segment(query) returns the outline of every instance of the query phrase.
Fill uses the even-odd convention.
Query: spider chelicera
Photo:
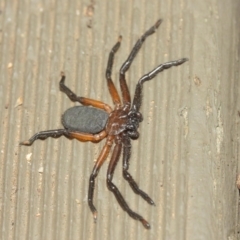
[[[163,20],[160,19],[138,39],[126,61],[123,64],[120,70],[120,85],[122,96],[122,101],[111,78],[114,55],[119,48],[122,37],[120,36],[117,43],[113,47],[109,55],[106,73],[106,77],[108,88],[114,104],[114,110],[107,104],[100,101],[78,96],[74,93],[64,84],[65,80],[65,76],[62,72],[60,83],[60,90],[66,94],[71,101],[80,103],[84,106],[76,106],[69,109],[62,115],[62,123],[65,129],[61,129],[42,131],[37,133],[28,140],[20,143],[22,145],[31,146],[36,139],[44,140],[49,137],[57,138],[61,136],[65,136],[69,139],[76,139],[80,141],[84,141],[99,142],[106,137],[106,142],[93,168],[89,181],[88,200],[88,204],[95,220],[97,217],[97,211],[93,203],[93,199],[95,180],[102,165],[109,154],[111,147],[115,144],[107,171],[107,187],[115,196],[119,204],[132,218],[140,221],[145,228],[149,229],[150,225],[142,216],[131,210],[116,186],[112,182],[114,171],[119,160],[122,150],[123,152],[123,164],[122,168],[124,178],[129,184],[134,192],[140,196],[151,205],[155,205],[152,199],[143,191],[139,187],[128,171],[131,152],[131,140],[136,140],[139,136],[138,128],[143,119],[142,114],[139,112],[142,100],[143,83],[152,79],[160,72],[173,66],[177,66],[182,64],[188,60],[186,57],[175,61],[171,61],[160,65],[148,73],[142,76],[137,83],[133,100],[132,102],[129,91],[125,78],[125,75],[139,50],[147,37],[154,33]]]

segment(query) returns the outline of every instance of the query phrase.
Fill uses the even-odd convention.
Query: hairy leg
[[[123,176],[125,180],[127,180],[132,189],[135,193],[139,195],[150,204],[153,205],[155,205],[153,200],[143,191],[140,189],[138,185],[132,177],[128,171],[129,167],[129,163],[131,154],[131,143],[129,137],[125,137],[123,141],[124,146],[123,147]]]
[[[58,129],[54,130],[48,130],[39,132],[35,134],[28,140],[20,142],[19,145],[31,146],[35,140],[40,139],[40,140],[44,140],[49,137],[56,138],[60,138],[58,137],[64,136],[70,139],[72,139],[71,138],[68,133],[66,129]]]
[[[131,103],[131,99],[128,87],[126,83],[125,74],[127,72],[133,61],[138,52],[146,38],[155,32],[157,28],[158,28],[162,21],[160,18],[154,25],[141,36],[135,44],[132,50],[127,59],[123,64],[120,70],[120,85],[123,97],[123,101],[124,105],[129,105],[129,107]]]
[[[187,58],[183,58],[181,59],[161,64],[157,67],[148,73],[142,76],[139,80],[135,90],[134,101],[133,99],[132,109],[138,111],[139,111],[142,101],[142,95],[143,83],[152,79],[159,73],[165,70],[174,66],[178,66],[189,60]]]
[[[123,210],[127,212],[130,217],[141,222],[145,228],[149,229],[150,227],[150,225],[143,217],[131,210],[127,203],[124,199],[122,195],[116,186],[112,181],[114,172],[115,169],[120,157],[122,146],[121,142],[119,141],[115,146],[113,152],[109,165],[107,173],[107,184],[108,188],[115,196],[119,204],[122,208]]]
[[[19,143],[20,145],[31,146],[35,140],[40,139],[40,140],[44,140],[50,137],[54,138],[58,138],[62,136],[64,136],[68,138],[68,139],[72,139],[74,138],[80,141],[84,141],[83,142],[87,141],[98,142],[104,138],[105,138],[107,134],[105,133],[107,132],[103,131],[97,134],[91,134],[76,132],[70,132],[65,129],[58,129],[54,130],[48,130],[39,132],[33,135],[29,140],[23,141]]]
[[[111,148],[113,142],[113,138],[112,137],[108,137],[108,138],[103,149],[102,150],[95,164],[90,177],[89,181],[88,200],[88,204],[91,211],[93,214],[95,222],[97,218],[97,211],[93,203],[93,199],[95,183],[95,179],[97,176],[100,169],[102,165],[106,159],[108,155]]]
[[[111,107],[107,104],[103,103],[103,102],[92,99],[87,98],[78,96],[69,89],[65,84],[65,77],[64,73],[62,73],[62,77],[59,84],[60,90],[61,91],[65,93],[69,98],[70,100],[74,102],[78,102],[82,104],[82,105],[89,106],[89,105],[94,107],[102,109],[109,113],[113,111],[112,110]]]
[[[113,82],[111,78],[112,69],[114,57],[115,53],[116,53],[120,46],[120,43],[122,38],[123,37],[119,36],[118,42],[114,45],[109,55],[107,67],[106,72],[106,77],[109,90],[110,93],[112,98],[115,105],[119,106],[121,103],[121,101],[119,95]]]

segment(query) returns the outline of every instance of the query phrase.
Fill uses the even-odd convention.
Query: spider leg
[[[20,142],[19,145],[31,146],[35,140],[40,139],[40,140],[44,140],[49,137],[56,138],[60,138],[58,137],[64,136],[70,139],[72,138],[69,135],[67,130],[65,129],[57,129],[55,130],[48,130],[39,132],[35,134],[28,140]]]
[[[123,176],[125,180],[127,180],[132,189],[135,193],[139,195],[150,204],[153,205],[155,205],[154,201],[143,191],[140,189],[138,185],[132,177],[128,171],[129,167],[129,163],[131,152],[131,143],[129,137],[125,137],[123,143],[124,143],[123,150]]]
[[[142,95],[143,83],[152,79],[159,73],[165,70],[174,66],[178,66],[189,60],[187,58],[183,58],[181,59],[161,64],[157,67],[148,73],[142,76],[139,80],[135,90],[134,100],[133,101],[132,108],[137,111],[139,111],[142,101]]]
[[[19,143],[19,145],[31,146],[35,140],[40,139],[40,140],[44,140],[48,138],[48,137],[57,138],[64,136],[68,138],[68,139],[72,139],[74,138],[80,141],[87,141],[98,142],[104,138],[105,138],[107,134],[105,133],[107,132],[103,131],[97,134],[91,134],[76,132],[69,132],[68,130],[64,129],[57,129],[55,130],[48,130],[39,132],[32,136],[30,139]]]
[[[94,107],[102,109],[109,113],[113,111],[112,110],[111,107],[107,104],[103,103],[103,102],[88,98],[78,96],[74,93],[64,84],[65,80],[66,77],[65,77],[64,73],[62,73],[62,77],[59,83],[60,91],[64,92],[69,98],[70,100],[74,102],[78,102],[82,104],[83,105],[88,106],[90,105]]]
[[[94,205],[93,204],[93,199],[95,182],[95,178],[96,178],[101,167],[103,163],[106,159],[108,155],[112,145],[113,139],[112,137],[109,137],[97,160],[92,171],[89,181],[88,200],[88,204],[92,213],[93,213],[94,218],[95,222],[97,218],[97,211]]]
[[[131,102],[131,99],[128,87],[126,83],[125,74],[128,70],[130,66],[146,38],[155,32],[157,28],[158,28],[162,21],[160,18],[154,25],[141,36],[135,44],[130,54],[127,59],[123,64],[120,70],[120,85],[123,97],[123,103],[130,106]]]
[[[80,141],[86,142],[84,141],[98,142],[107,136],[106,130],[105,132],[104,130],[102,131],[101,132],[97,134],[93,134],[77,132],[68,132],[69,136],[72,138],[74,138]]]
[[[112,69],[114,57],[115,52],[116,53],[120,46],[120,41],[121,43],[122,36],[119,36],[118,42],[114,45],[109,55],[107,67],[106,72],[106,77],[109,90],[110,93],[113,100],[114,104],[119,106],[121,103],[121,101],[119,95],[113,82],[111,78]]]
[[[121,152],[122,146],[121,142],[119,141],[115,146],[113,152],[108,168],[107,175],[107,184],[108,188],[115,196],[119,204],[125,212],[126,211],[129,215],[129,216],[136,220],[138,220],[142,223],[145,228],[150,229],[150,225],[143,217],[136,213],[132,211],[129,207],[127,203],[124,199],[122,195],[118,189],[115,184],[112,183],[112,182],[114,171],[119,160]]]

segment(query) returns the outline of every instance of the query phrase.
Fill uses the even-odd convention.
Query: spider
[[[107,171],[107,179],[106,181],[108,189],[113,193],[122,209],[128,213],[130,217],[141,222],[146,229],[150,229],[150,224],[139,214],[131,210],[129,206],[116,186],[112,181],[114,172],[123,150],[123,160],[122,171],[124,179],[128,182],[133,191],[140,196],[151,205],[155,205],[153,200],[143,191],[139,187],[128,171],[131,152],[131,140],[136,140],[139,136],[139,123],[143,121],[142,115],[139,111],[142,103],[142,98],[143,84],[152,79],[160,72],[173,66],[177,66],[182,64],[189,59],[185,58],[161,64],[148,73],[142,76],[139,80],[136,86],[134,97],[132,102],[126,80],[125,75],[146,38],[155,32],[155,31],[163,21],[160,18],[154,25],[141,36],[135,44],[130,54],[127,59],[123,64],[120,70],[120,84],[122,101],[111,78],[114,55],[120,47],[122,37],[120,35],[117,42],[113,47],[109,55],[106,73],[106,78],[109,91],[114,104],[114,110],[107,104],[100,101],[78,96],[69,89],[65,84],[65,76],[63,72],[61,75],[60,86],[60,90],[68,96],[71,101],[80,103],[84,106],[76,106],[66,110],[62,117],[63,129],[49,130],[39,132],[32,136],[29,140],[21,142],[20,145],[31,146],[36,139],[44,140],[49,137],[56,138],[63,136],[69,139],[76,139],[80,141],[84,141],[99,142],[106,137],[106,142],[93,168],[89,181],[88,200],[88,204],[93,215],[95,222],[97,218],[97,211],[93,203],[95,180],[102,165],[106,159],[113,145],[114,147]]]

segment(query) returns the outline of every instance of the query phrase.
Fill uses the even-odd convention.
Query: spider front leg
[[[134,98],[132,106],[132,110],[137,111],[139,111],[142,101],[142,95],[143,83],[152,79],[159,73],[165,70],[174,66],[178,66],[189,60],[187,58],[183,58],[181,59],[161,64],[157,67],[148,73],[142,76],[139,80],[136,87],[135,92]]]
[[[114,104],[118,106],[122,103],[121,102],[119,95],[113,82],[111,78],[112,68],[113,64],[114,56],[118,49],[119,49],[122,37],[123,36],[119,36],[118,42],[114,45],[109,55],[107,67],[106,72],[106,77],[109,91],[113,100]]]
[[[114,171],[119,160],[121,153],[122,145],[121,140],[118,140],[118,141],[115,146],[113,152],[108,168],[107,175],[107,184],[108,188],[115,196],[119,204],[125,212],[126,211],[129,215],[129,216],[136,220],[140,221],[146,229],[150,229],[150,224],[140,215],[130,209],[127,203],[124,199],[122,195],[116,186],[112,181],[113,177]]]
[[[154,25],[141,36],[134,46],[130,54],[127,59],[123,64],[120,70],[120,85],[123,97],[123,103],[130,106],[131,102],[131,99],[128,87],[126,83],[125,74],[127,72],[133,61],[138,52],[146,38],[155,32],[156,30],[162,22],[162,21],[160,18]]]
[[[153,205],[155,205],[154,201],[148,196],[148,194],[141,190],[138,185],[132,177],[128,171],[129,167],[129,163],[131,152],[131,142],[129,137],[125,137],[123,143],[124,144],[123,149],[123,176],[125,180],[127,180],[132,189],[135,193],[139,195],[150,204]]]

